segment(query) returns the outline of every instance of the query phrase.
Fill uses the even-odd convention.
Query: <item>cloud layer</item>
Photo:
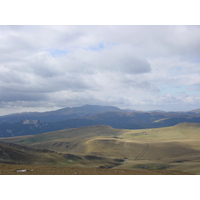
[[[199,108],[200,98],[200,26],[0,26],[0,51],[1,55],[0,64],[0,107],[1,115],[13,112],[35,110],[41,111],[70,106],[79,106],[85,104],[114,105],[125,108],[148,110],[152,109],[175,110],[187,110]]]

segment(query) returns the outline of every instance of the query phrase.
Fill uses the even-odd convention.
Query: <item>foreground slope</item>
[[[170,170],[158,170],[138,169],[116,169],[118,168],[112,169],[105,169],[95,168],[87,167],[89,168],[83,167],[67,167],[44,165],[16,165],[0,164],[0,175],[52,175],[193,175],[190,173]],[[27,170],[24,172],[17,172],[17,170],[25,170],[23,169]]]
[[[92,126],[65,130],[30,136],[25,136],[0,139],[3,141],[21,144],[34,148],[47,149],[58,152],[71,154],[82,157],[90,162],[90,166],[114,167],[121,168],[153,169],[160,170],[160,169],[175,170],[197,174],[200,174],[200,149],[199,145],[200,139],[200,124],[190,123],[183,123],[175,126],[163,128],[134,130],[124,129],[115,129],[108,126],[98,125],[100,126]],[[117,164],[111,163],[111,161],[119,162]]]

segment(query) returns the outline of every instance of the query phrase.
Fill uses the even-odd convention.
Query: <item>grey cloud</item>
[[[58,91],[67,90],[78,91],[82,90],[91,89],[92,87],[91,83],[88,84],[87,81],[79,76],[76,77],[72,75],[69,76],[65,75],[64,76],[60,76],[52,78],[41,79],[37,77],[36,77],[30,81],[27,85],[25,82],[22,86],[20,83],[20,85],[15,82],[11,82],[10,84],[6,83],[2,84],[1,82],[1,86],[0,88],[4,93],[9,92],[18,92],[26,94],[31,93],[36,95],[38,93],[42,94],[43,93],[50,93]]]
[[[68,63],[69,62],[71,62],[71,65],[75,67],[82,72],[85,70],[88,72],[95,73],[93,72],[102,71],[106,72],[108,71],[126,73],[136,74],[143,73],[147,73],[151,71],[151,69],[150,65],[146,59],[139,56],[138,55],[130,45],[113,45],[99,51],[85,50],[80,50],[76,51],[73,53],[73,57],[69,57]]]
[[[27,82],[27,81],[25,77],[26,76],[22,76],[25,75],[20,73],[19,72],[7,70],[2,69],[1,71],[0,69],[0,82],[2,86],[3,82],[5,84],[10,84],[8,83],[15,84],[20,84],[20,85],[28,83]]]
[[[128,45],[117,45],[119,46],[114,46],[110,49],[109,50],[105,50],[104,56],[105,63],[108,59],[108,65],[110,65],[106,67],[110,68],[109,67],[114,70],[118,70],[121,72],[133,74],[146,73],[150,72],[152,70],[151,69],[150,65],[146,59],[142,57],[137,54],[132,46]],[[106,57],[107,59],[107,60],[105,59]]]
[[[3,92],[5,93],[0,92],[0,101],[8,102],[25,101],[32,101],[47,100],[47,98],[46,94],[42,93],[27,93],[11,92]]]
[[[151,71],[150,64],[145,60],[140,59],[132,57],[128,57],[126,58],[122,58],[117,64],[117,69],[122,72],[124,72],[130,74],[136,74],[147,73]]]
[[[139,80],[129,79],[124,79],[123,82],[123,86],[127,88],[132,88],[136,90],[141,90],[145,91],[149,93],[156,92],[156,93],[160,92],[160,89],[155,85],[149,81],[145,80],[145,78],[141,78],[141,80],[137,81]]]

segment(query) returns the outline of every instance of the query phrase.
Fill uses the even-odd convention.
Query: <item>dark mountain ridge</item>
[[[67,108],[54,111],[54,117],[56,112],[59,119],[59,113],[67,113],[67,115],[62,115],[69,117],[69,113],[72,113],[76,111],[79,115],[83,114],[84,117],[76,117],[68,118],[63,120],[50,122],[44,122],[35,118],[34,120],[26,119],[19,122],[11,123],[13,124],[4,123],[0,125],[0,137],[8,137],[24,135],[34,135],[54,131],[65,129],[82,127],[94,125],[105,125],[120,129],[134,129],[155,128],[171,126],[184,122],[200,123],[200,114],[196,114],[195,112],[162,112],[158,111],[152,112],[132,111],[124,111],[119,109],[115,107],[110,107],[102,108],[101,106],[91,106],[87,105],[80,108],[81,109],[75,108],[71,109]],[[112,109],[116,111],[111,111],[103,112],[103,110],[108,110]],[[93,113],[98,112],[95,114],[88,114]]]
[[[113,106],[107,106],[89,105],[84,105],[79,107],[75,107],[69,108],[71,107],[64,108],[57,110],[53,111],[41,112],[28,112],[18,113],[2,116],[0,116],[0,124],[5,123],[13,123],[18,122],[24,120],[39,120],[47,122],[54,122],[72,118],[76,118],[85,117],[89,116],[93,114],[102,113],[109,111],[120,111],[122,110],[118,108]]]

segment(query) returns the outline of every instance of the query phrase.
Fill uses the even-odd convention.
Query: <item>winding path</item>
[[[143,156],[144,156],[144,155],[149,149],[149,144],[147,142],[145,147],[142,151],[142,152],[137,155],[134,160],[138,160],[139,159]]]

